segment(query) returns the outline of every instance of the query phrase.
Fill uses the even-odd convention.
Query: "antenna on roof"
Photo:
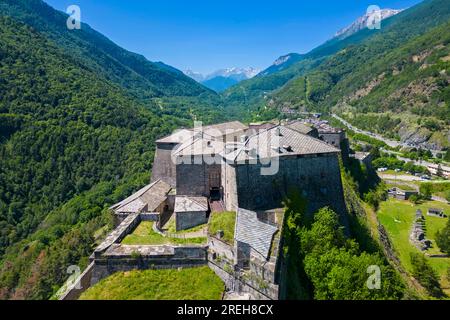
[[[281,130],[281,126],[278,126],[276,129],[276,135],[278,136],[282,136]]]

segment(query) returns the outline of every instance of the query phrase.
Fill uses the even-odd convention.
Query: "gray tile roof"
[[[238,121],[229,122],[206,126],[198,128],[183,129],[177,130],[172,134],[168,136],[162,138],[156,141],[156,143],[183,143],[188,140],[193,138],[197,132],[203,132],[205,135],[216,138],[237,132],[242,132],[248,128],[247,126]]]
[[[170,185],[161,180],[158,180],[153,183],[146,186],[124,200],[109,208],[113,210],[117,213],[139,213],[145,211],[149,212],[153,212],[159,205],[167,199],[167,194],[171,189]]]
[[[240,122],[238,121],[233,121],[231,122],[227,122],[203,127],[203,131],[215,137],[223,136],[223,135],[238,131],[242,131],[248,129],[248,127]],[[219,134],[220,131],[223,134]]]
[[[206,197],[199,197],[181,196],[177,196],[175,200],[175,209],[174,211],[178,213],[187,212],[204,212],[208,211],[208,201]]]
[[[237,212],[236,228],[235,233],[235,239],[240,242],[246,243],[266,259],[268,258],[274,234],[277,232],[278,228],[260,221],[257,217],[257,213],[255,212],[239,208]]]
[[[156,141],[156,143],[176,143],[174,144],[182,143],[189,139],[190,138],[194,135],[193,131],[189,129],[180,129],[182,130],[177,130],[172,134]]]
[[[238,152],[234,152],[233,155],[234,159],[230,159],[230,155],[223,155],[229,160],[233,160],[237,162],[241,162],[259,157],[264,159],[277,157],[315,154],[334,153],[338,153],[341,151],[325,142],[307,135],[303,134],[284,126],[279,125],[272,128],[258,133],[248,138],[247,142],[245,144]]]
[[[204,133],[203,137],[197,137],[186,141],[177,148],[173,154],[175,156],[200,155],[207,155],[220,154],[223,150],[225,144],[221,141],[215,139],[215,138],[208,136]]]
[[[287,127],[303,134],[308,134],[315,130],[316,129],[312,127],[305,124],[298,120],[296,120],[284,125]]]

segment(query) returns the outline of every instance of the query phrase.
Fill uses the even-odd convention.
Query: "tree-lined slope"
[[[154,89],[142,75],[134,85],[128,76],[137,77],[137,72],[98,51],[89,51],[89,55],[82,57],[80,52],[94,48],[98,35],[81,45],[78,51],[64,45],[72,35],[61,32],[62,39],[55,41],[53,33],[22,23],[28,20],[18,14],[20,22],[13,17],[3,16],[6,7],[11,13],[18,5],[26,5],[21,2],[0,1],[0,167],[0,298],[31,299],[48,299],[69,275],[66,269],[71,265],[84,267],[96,241],[104,235],[109,225],[109,213],[104,209],[149,181],[155,139],[169,133],[177,127],[191,125],[194,118],[210,122],[219,120],[218,111],[207,102],[196,104],[197,95],[209,91],[194,83],[190,92],[190,87],[177,86],[181,82],[189,86],[192,82],[170,70],[160,73],[167,80],[155,78],[155,84],[170,91]],[[117,78],[125,77],[127,84],[121,83],[109,75],[114,73]],[[155,75],[148,67],[143,73]],[[54,10],[53,15],[59,18],[63,15]],[[108,70],[108,65],[120,68]],[[28,17],[35,22],[34,13]],[[178,97],[178,93],[191,96]],[[39,3],[31,0],[30,5]],[[51,15],[43,18],[51,20]]]

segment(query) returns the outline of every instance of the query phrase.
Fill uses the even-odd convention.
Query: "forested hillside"
[[[408,136],[429,141],[430,147],[446,147],[448,138],[438,132],[447,129],[449,116],[448,87],[448,48],[450,5],[449,0],[428,0],[395,16],[383,21],[381,30],[364,29],[343,40],[334,39],[302,56],[301,60],[283,70],[254,78],[229,89],[223,95],[228,107],[237,114],[244,114],[253,119],[263,117],[265,113],[274,114],[266,110],[280,110],[284,107],[301,110],[315,110],[328,111],[333,107],[335,112],[348,112],[348,118],[358,117],[356,125],[361,124],[370,129],[379,121],[379,115],[390,111],[393,115],[406,111],[411,115],[408,119],[408,123],[401,123],[395,119],[386,127],[377,128],[379,132],[388,133],[393,137]],[[377,115],[366,115],[369,111]],[[264,112],[254,113],[258,109]]]
[[[214,93],[183,74],[175,71],[163,64],[150,62],[142,56],[128,51],[116,45],[104,36],[83,23],[80,30],[69,30],[66,26],[67,15],[55,10],[40,0],[0,0],[0,14],[10,16],[17,20],[25,23],[52,40],[91,71],[102,74],[109,80],[122,86],[139,98],[148,99],[153,97],[172,96],[195,96],[203,94],[214,96]]]
[[[348,46],[357,44],[371,37],[380,31],[364,29],[344,39],[334,38],[305,54],[290,54],[279,58],[274,65],[261,72],[260,74],[253,78],[242,82],[226,91],[222,94],[224,103],[232,114],[251,118],[254,117],[253,112],[267,103],[269,94],[275,90],[279,89],[289,81],[305,74],[310,71],[318,67],[329,57]],[[289,56],[290,58],[283,63],[279,63]],[[390,18],[383,23],[390,23]]]
[[[367,129],[374,129],[381,133],[386,133],[395,138],[405,138],[399,135],[415,134],[424,136],[424,140],[429,139],[430,147],[448,147],[447,133],[450,118],[449,59],[450,49],[448,45],[450,38],[450,7],[448,1],[431,1],[398,15],[400,19],[387,26],[383,31],[359,45],[348,47],[330,58],[321,65],[302,76],[294,79],[272,95],[269,105],[279,108],[284,106],[295,109],[321,110],[326,111],[333,107],[333,111],[339,113],[347,113],[348,119]],[[391,113],[390,121],[380,121]],[[402,112],[402,119],[397,117]],[[432,28],[435,23],[440,25]]]
[[[102,237],[110,224],[110,216],[105,209],[149,181],[155,140],[180,126],[191,125],[194,118],[211,122],[220,120],[219,111],[209,105],[208,100],[201,105],[195,102],[199,93],[209,91],[171,71],[157,71],[162,69],[151,64],[140,75],[98,51],[90,52],[88,56],[81,58],[81,52],[72,53],[64,44],[67,39],[57,41],[46,31],[42,32],[11,17],[3,16],[8,3],[19,4],[23,1],[0,1],[0,134],[0,298],[23,298],[48,299],[68,276],[67,269],[70,265],[78,265],[83,268],[96,240]],[[158,90],[149,84],[150,91],[142,91],[153,76],[155,84],[170,91]],[[125,86],[116,79],[128,76],[138,77],[134,85],[128,77]],[[80,50],[92,50],[86,47],[94,38],[86,41]],[[104,69],[114,61],[118,69]],[[170,93],[189,95],[181,97]],[[25,1],[31,5],[38,1]],[[61,29],[66,28],[64,19]],[[60,13],[52,12],[58,18]],[[117,72],[117,78],[110,76]],[[122,58],[130,63],[138,63]]]

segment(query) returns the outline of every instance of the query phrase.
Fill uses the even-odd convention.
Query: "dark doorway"
[[[210,189],[210,197],[211,201],[217,201],[221,200],[221,195],[220,188],[216,187],[214,187]]]

